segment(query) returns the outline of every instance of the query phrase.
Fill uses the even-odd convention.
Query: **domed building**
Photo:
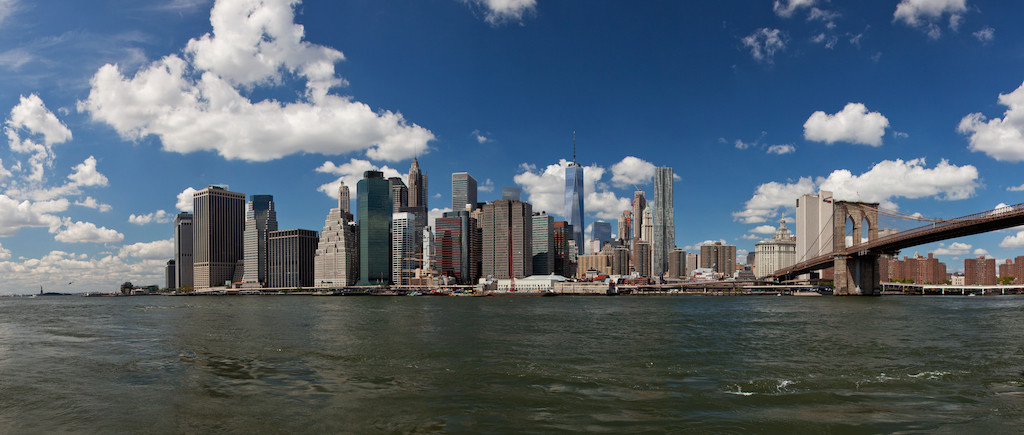
[[[784,216],[779,222],[779,226],[774,237],[757,243],[755,246],[755,262],[754,273],[757,278],[763,278],[770,275],[777,270],[783,268],[790,266],[796,263],[796,240],[786,226]]]

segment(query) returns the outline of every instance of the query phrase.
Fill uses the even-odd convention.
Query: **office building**
[[[651,242],[641,240],[637,242],[633,255],[633,260],[634,270],[638,276],[645,277],[651,277]]]
[[[533,233],[532,240],[533,262],[533,275],[547,275],[555,273],[555,254],[554,221],[553,217],[543,212],[539,213],[535,213],[533,217]]]
[[[668,255],[675,246],[675,230],[673,192],[674,175],[671,167],[656,167],[654,183],[655,193],[652,221],[653,225],[652,262],[652,276],[660,276],[668,271]]]
[[[521,189],[518,187],[502,187],[502,199],[508,200],[521,201]]]
[[[571,226],[565,221],[555,221],[553,230],[555,261],[555,274],[567,277],[571,277],[575,275],[575,270],[576,252],[574,247],[570,247],[573,232]]]
[[[477,232],[477,220],[467,211],[444,212],[443,217],[435,219],[434,238],[434,247],[436,262],[435,266],[441,275],[453,278],[455,283],[462,284],[473,284],[479,278],[474,261],[474,252],[479,250],[478,246],[479,238],[474,236]]]
[[[352,220],[352,215],[346,209],[349,203],[348,187],[343,184],[339,188],[339,207],[330,210],[325,220],[323,231],[321,232],[314,260],[314,282],[316,286],[333,287],[343,287],[353,285],[357,282],[359,272],[358,247],[358,228]]]
[[[822,255],[832,253],[834,249],[833,240],[834,225],[833,220],[834,207],[832,193],[828,191],[821,191],[817,194],[805,194],[796,200],[796,214],[795,218],[796,236],[796,259],[797,263]]]
[[[796,263],[796,241],[786,226],[784,217],[779,222],[779,226],[774,236],[770,239],[764,240],[755,244],[755,257],[753,271],[756,278],[764,278],[770,276],[777,270],[791,266]]]
[[[359,240],[359,258],[360,262],[359,285],[387,285],[391,283],[391,245],[390,228],[393,213],[391,195],[391,186],[389,181],[383,177],[383,173],[379,171],[366,171],[363,178],[357,184]]]
[[[611,274],[614,275],[624,276],[630,274],[630,254],[629,249],[623,246],[613,246],[610,244],[605,246],[606,249],[611,251]]]
[[[628,210],[622,212],[618,219],[618,234],[617,239],[621,241],[623,246],[627,247],[632,251],[633,247],[632,242],[632,212]]]
[[[482,210],[482,276],[506,279],[511,277],[522,278],[532,275],[532,205],[520,201],[498,200],[491,203],[485,204]]]
[[[584,246],[584,231],[585,227],[584,220],[584,168],[579,164],[575,162],[575,150],[573,160],[565,170],[565,216],[568,222],[572,227],[573,234],[571,239],[575,242],[577,255],[582,255]]]
[[[218,286],[230,285],[235,272],[236,264],[243,260],[244,246],[243,239],[245,219],[245,197],[243,193],[232,192],[221,186],[209,186],[194,193],[193,200],[194,215],[193,220],[193,276],[195,289],[205,289]]]
[[[423,259],[421,268],[426,271],[432,271],[434,267],[434,258],[435,253],[434,246],[434,236],[433,229],[427,225],[422,231],[422,246],[421,250]]]
[[[965,274],[965,285],[982,285],[987,286],[996,285],[997,281],[996,274],[996,263],[994,258],[986,258],[983,256],[973,259],[964,259]]]
[[[632,221],[630,234],[631,236],[631,250],[635,252],[636,250],[636,243],[641,241],[646,217],[645,212],[647,208],[647,204],[644,191],[638,189],[635,191],[632,203]]]
[[[699,259],[699,253],[686,253],[686,270],[688,275],[690,271],[692,271],[698,268],[700,264]]]
[[[419,267],[417,260],[416,232],[421,230],[415,229],[414,215],[407,212],[398,212],[392,214],[391,245],[392,258],[391,263],[392,270],[391,279],[394,285],[408,285],[408,279],[413,277],[414,270]]]
[[[582,255],[577,257],[577,278],[608,276],[613,274],[614,249],[609,245],[597,253]]]
[[[428,178],[427,174],[421,172],[417,158],[414,159],[411,165],[408,177],[408,200],[407,202],[409,207],[422,207],[429,210],[428,201]]]
[[[174,249],[175,271],[175,281],[172,288],[192,290],[193,286],[193,274],[194,270],[193,255],[193,216],[191,213],[183,212],[176,215],[174,221]]]
[[[338,201],[340,213],[341,217],[351,216],[350,189],[343,181],[339,181],[339,187],[338,192],[339,196]],[[350,217],[345,218],[350,221],[352,220]]]
[[[392,177],[388,179],[391,191],[392,211],[396,212],[402,208],[408,206],[409,191],[407,187],[400,177]]]
[[[654,232],[653,217],[653,210],[648,203],[642,214],[642,219],[643,223],[640,235],[640,240],[647,242],[653,245],[653,236]]]
[[[176,272],[175,259],[167,260],[165,271],[166,275],[165,279],[166,283],[166,289],[171,290],[175,289],[175,278]]]
[[[290,288],[313,287],[315,277],[315,257],[318,244],[318,235],[316,231],[301,229],[292,229],[290,230],[272,231],[268,233],[269,266],[268,271],[268,286],[275,288]]]
[[[452,211],[471,211],[477,208],[477,183],[475,179],[466,172],[452,173]]]
[[[701,268],[711,269],[726,276],[732,276],[736,269],[735,263],[736,261],[736,245],[723,245],[720,241],[710,245],[704,245],[700,247],[700,256]]]
[[[685,277],[688,271],[686,264],[687,255],[686,251],[675,247],[669,254],[668,258],[669,262],[668,273],[669,278],[679,279]]]
[[[269,262],[267,250],[268,232],[279,230],[272,195],[251,195],[246,207],[244,238],[244,266],[242,280],[242,287],[264,287],[267,282],[267,270]]]
[[[592,232],[593,240],[597,241],[597,249],[594,251],[597,252],[603,249],[604,245],[611,243],[611,224],[603,221],[596,221],[593,223]]]

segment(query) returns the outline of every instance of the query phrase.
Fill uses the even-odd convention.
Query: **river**
[[[1012,432],[1024,423],[1024,297],[576,297],[528,298],[236,296],[87,298],[77,297],[0,298],[0,432],[292,433],[459,432],[842,432]]]

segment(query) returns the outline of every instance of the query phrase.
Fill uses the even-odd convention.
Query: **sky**
[[[173,215],[191,209],[190,192],[217,183],[244,194],[273,194],[280,228],[321,229],[342,180],[353,189],[364,170],[379,169],[389,176],[405,176],[415,155],[428,178],[431,216],[451,208],[450,173],[467,171],[479,181],[481,202],[500,198],[502,186],[519,186],[535,210],[563,216],[563,168],[574,158],[585,167],[585,222],[614,221],[640,187],[652,201],[654,167],[673,167],[676,245],[693,252],[702,242],[735,243],[742,258],[786,216],[791,231],[796,197],[822,189],[833,191],[837,200],[877,202],[885,209],[931,218],[951,218],[1024,202],[1024,26],[1024,2],[965,0],[901,0],[866,2],[815,0],[716,1],[388,0],[310,1],[283,0],[48,0],[0,0],[0,114],[5,142],[0,145],[0,294],[46,291],[114,291],[121,282],[164,285],[164,265],[172,255]],[[901,255],[934,252],[952,271],[963,270],[963,259],[986,255],[1002,260],[1024,254],[1024,227],[908,248]],[[892,226],[904,230],[923,222],[899,221]]]

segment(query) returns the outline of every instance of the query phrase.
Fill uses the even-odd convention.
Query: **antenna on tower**
[[[576,163],[576,153],[575,134],[575,130],[573,130],[573,163]]]

